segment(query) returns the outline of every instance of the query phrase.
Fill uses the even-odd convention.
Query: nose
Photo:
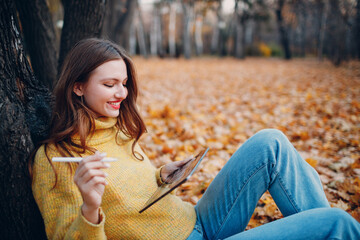
[[[119,86],[115,94],[115,97],[121,99],[125,99],[127,95],[127,88],[122,85],[120,86]]]

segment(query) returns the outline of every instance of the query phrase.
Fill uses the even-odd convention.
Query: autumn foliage
[[[301,60],[285,61],[274,59],[249,59],[241,61],[229,58],[203,58],[188,60],[170,60],[134,58],[139,78],[141,92],[139,106],[147,124],[148,132],[141,140],[141,144],[154,165],[159,166],[168,162],[182,159],[206,145],[211,149],[195,176],[177,190],[177,194],[195,205],[218,172],[241,144],[258,131],[265,128],[276,128],[284,132],[306,161],[317,170],[320,175],[327,197],[332,206],[344,209],[360,222],[360,62],[348,63],[341,67],[336,68],[328,62],[319,62],[315,60]],[[261,199],[248,226],[250,228],[282,217],[270,195],[266,192]]]

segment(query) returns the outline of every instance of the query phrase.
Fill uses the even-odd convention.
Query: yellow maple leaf
[[[307,158],[305,159],[307,163],[308,163],[314,168],[316,168],[317,164],[317,160],[316,160],[312,158]]]

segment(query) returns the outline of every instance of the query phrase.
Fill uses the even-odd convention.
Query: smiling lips
[[[107,103],[113,108],[117,110],[120,109],[120,105],[121,101],[112,101]]]

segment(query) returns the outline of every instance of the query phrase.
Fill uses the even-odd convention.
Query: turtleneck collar
[[[95,131],[109,129],[114,127],[117,121],[117,118],[101,117],[96,119],[95,120]]]
[[[95,131],[93,135],[88,136],[87,140],[87,144],[88,146],[92,146],[100,144],[114,139],[117,131],[116,125],[117,121],[117,118],[101,117],[96,119],[95,118],[94,124],[95,122]],[[80,138],[78,134],[77,134],[72,137],[72,138],[74,142],[80,143]]]

